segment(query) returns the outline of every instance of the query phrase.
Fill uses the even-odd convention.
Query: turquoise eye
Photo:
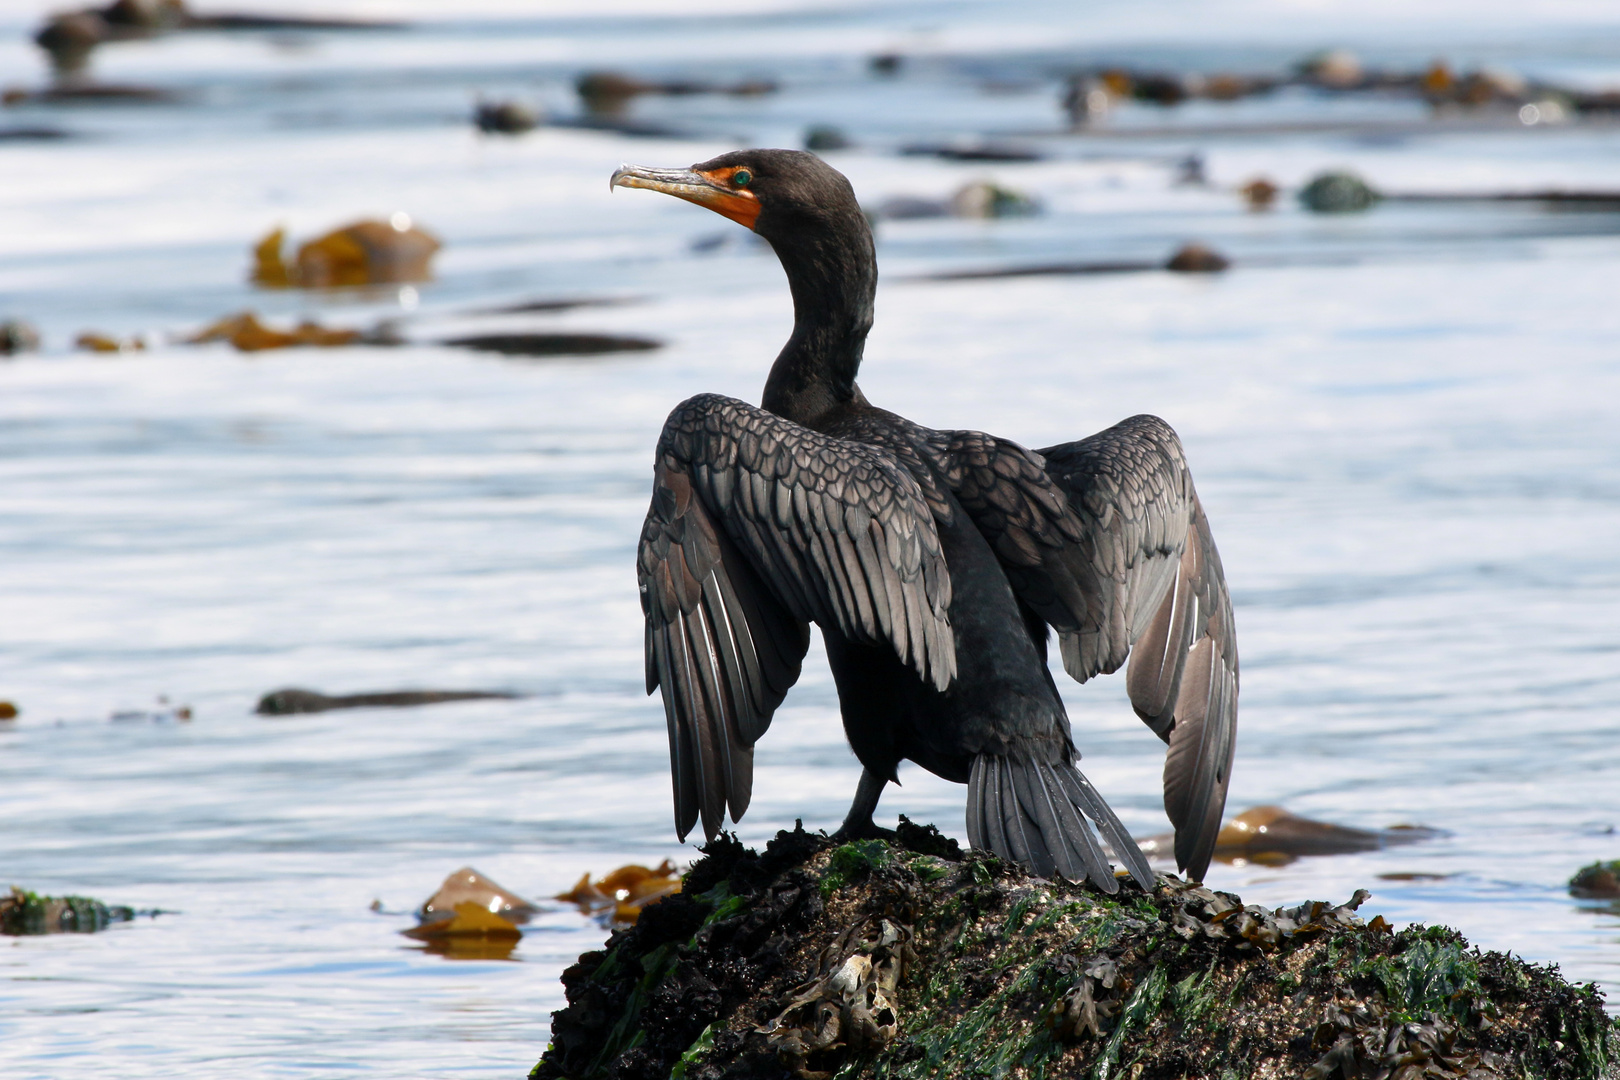
[[[733,174],[732,179],[734,184],[739,187],[746,187],[753,180],[752,173],[746,169],[739,169]]]

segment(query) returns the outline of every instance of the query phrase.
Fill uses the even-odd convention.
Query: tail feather
[[[970,843],[1017,862],[1043,877],[1058,873],[1071,880],[1088,879],[1107,893],[1117,892],[1119,882],[1093,830],[1099,831],[1141,886],[1152,889],[1154,880],[1145,858],[1105,801],[1071,764],[1019,760],[1001,755],[981,754],[975,759],[969,782],[967,827]]]

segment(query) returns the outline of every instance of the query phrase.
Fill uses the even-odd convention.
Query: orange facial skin
[[[742,166],[729,166],[704,172],[687,169],[658,169],[627,165],[617,170],[610,181],[610,187],[624,186],[659,191],[705,207],[753,230],[762,206],[753,192],[735,184],[733,178]]]

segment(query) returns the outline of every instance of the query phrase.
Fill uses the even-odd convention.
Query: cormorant
[[[1056,872],[1115,892],[1118,882],[1092,825],[1144,888],[1153,880],[1145,858],[1102,797],[1079,771],[1065,708],[1046,662],[1048,627],[1058,631],[1064,668],[1080,682],[1128,663],[1127,686],[1134,710],[1168,746],[1163,789],[1179,866],[1194,880],[1204,876],[1219,829],[1234,746],[1238,680],[1234,622],[1219,558],[1175,432],[1156,416],[1137,415],[1086,439],[1034,451],[983,432],[931,430],[870,404],[855,381],[872,318],[877,271],[872,234],[847,178],[808,152],[758,149],[728,153],[688,169],[618,168],[609,185],[658,190],[700,204],[752,229],[773,246],[787,274],[796,322],[766,381],[760,407],[712,393],[691,397],[671,412],[657,444],[653,494],[638,550],[648,692],[662,688],[670,741],[677,832],[682,840],[701,817],[705,836],[715,838],[727,807],[737,822],[751,799],[753,747],[799,674],[813,621],[821,628],[849,743],[865,769],[841,834],[851,837],[882,835],[871,815],[902,758],[968,787],[966,826],[970,841],[1047,877]]]

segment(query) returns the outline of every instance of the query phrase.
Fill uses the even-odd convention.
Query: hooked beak
[[[758,200],[752,192],[728,186],[723,178],[688,169],[660,169],[626,164],[620,166],[611,176],[610,189],[621,186],[659,191],[705,207],[753,230],[761,208]]]

